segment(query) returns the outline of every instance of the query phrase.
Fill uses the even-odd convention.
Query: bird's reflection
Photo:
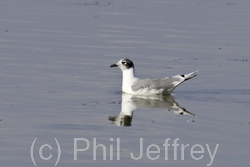
[[[131,126],[133,115],[133,111],[137,109],[138,108],[163,108],[176,114],[183,115],[189,115],[194,116],[196,115],[188,111],[184,108],[180,107],[178,103],[177,103],[172,95],[156,96],[139,96],[131,95],[123,93],[122,95],[121,112],[116,116],[109,116],[108,119],[113,122],[118,126]]]

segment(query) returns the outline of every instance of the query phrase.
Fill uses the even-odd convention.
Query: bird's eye
[[[125,65],[128,63],[126,61],[122,61],[122,64]]]

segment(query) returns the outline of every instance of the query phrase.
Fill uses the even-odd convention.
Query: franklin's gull
[[[196,75],[199,70],[187,74],[181,75],[177,75],[169,77],[167,77],[159,79],[140,79],[135,76],[135,71],[134,64],[131,60],[127,59],[121,59],[115,64],[110,65],[110,67],[119,67],[122,71],[123,75],[122,84],[122,91],[129,94],[136,95],[156,95],[171,94],[172,91],[179,85],[185,81],[190,79],[196,76]]]

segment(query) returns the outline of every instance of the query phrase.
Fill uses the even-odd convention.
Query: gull
[[[140,79],[135,76],[135,70],[134,63],[130,60],[126,58],[127,59],[122,59],[120,60],[115,64],[110,65],[110,67],[119,67],[122,71],[123,76],[122,81],[122,92],[134,95],[158,95],[171,94],[172,91],[179,85],[185,81],[190,79],[196,76],[196,75],[199,70],[187,74],[181,75],[177,75],[169,77],[167,77],[159,79]]]

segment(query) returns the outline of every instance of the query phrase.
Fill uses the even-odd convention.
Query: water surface
[[[249,160],[250,115],[249,64],[250,33],[249,26],[249,2],[245,0],[230,3],[226,1],[216,1],[202,2],[197,0],[172,2],[168,1],[87,1],[71,0],[34,2],[30,0],[20,1],[13,1],[1,0],[0,5],[0,46],[1,50],[0,57],[0,98],[1,166],[33,166],[30,151],[32,142],[37,138],[33,148],[34,158],[37,166],[55,166],[58,151],[55,137],[61,148],[61,158],[56,166],[81,166],[85,165],[98,166],[205,166],[212,164],[214,166],[249,166]],[[137,76],[143,78],[158,78],[178,74],[188,73],[195,70],[200,69],[198,76],[180,85],[173,93],[174,104],[196,115],[184,114],[178,114],[163,107],[145,106],[145,99],[136,101],[142,105],[134,110],[131,125],[126,127],[120,126],[108,120],[108,116],[117,116],[121,111],[122,100],[121,85],[121,71],[117,69],[110,69],[109,65],[115,63],[122,58],[130,58],[135,62]],[[78,143],[79,148],[85,149],[89,140],[90,149],[78,153],[77,160],[74,160],[74,138],[86,139]],[[197,158],[204,156],[199,160],[194,160],[190,153],[191,148],[197,143],[204,148],[204,153],[193,154]],[[175,155],[173,146],[169,147],[167,160],[164,145],[166,139],[170,139],[168,143],[173,144],[175,140],[180,144]],[[106,147],[106,161],[104,160],[102,146],[98,147],[95,160],[93,147],[95,142]],[[219,143],[215,158],[211,161],[206,144],[210,146],[212,154]],[[140,138],[143,138],[143,156],[138,160],[134,160],[130,153],[135,157],[140,157]],[[154,144],[149,150],[157,152],[149,155],[154,158],[159,157],[154,161],[146,155],[147,147]],[[52,149],[46,146],[42,149],[43,157],[47,158],[52,155],[50,160],[41,159],[39,151],[44,144],[49,144]],[[181,144],[188,145],[185,149],[182,156]],[[147,100],[152,106],[156,101]],[[202,151],[198,145],[195,151]]]

